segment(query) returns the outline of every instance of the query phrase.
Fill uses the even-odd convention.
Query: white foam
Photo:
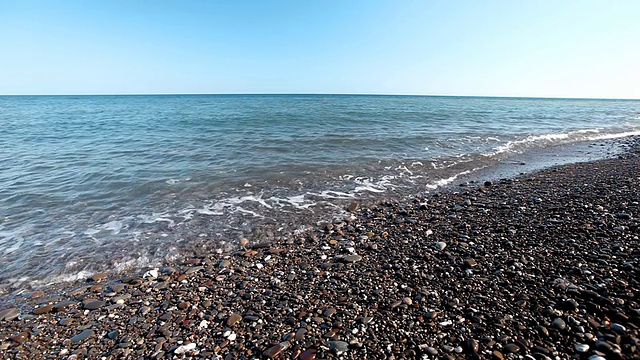
[[[271,197],[269,200],[281,205],[281,206],[285,206],[287,204],[295,207],[299,209],[307,209],[318,204],[315,202],[309,202],[305,199],[305,195],[303,193],[302,195],[298,195],[285,198]]]
[[[104,230],[111,231],[115,234],[118,234],[121,230],[123,226],[123,225],[122,221],[116,220],[112,220],[114,221],[111,221],[101,225],[100,228]]]
[[[447,178],[440,179],[436,181],[431,184],[426,185],[426,187],[433,190],[439,187],[445,186],[451,183],[461,176],[464,175],[483,169],[485,167],[479,167],[469,170],[463,171],[452,176]]]
[[[640,130],[633,130],[635,131],[630,131],[621,133],[613,134],[605,134],[591,138],[591,140],[604,140],[622,138],[632,136],[636,136],[640,135]]]

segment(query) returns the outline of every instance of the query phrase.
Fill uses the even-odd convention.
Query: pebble
[[[38,315],[40,315],[51,312],[53,310],[54,306],[54,304],[50,304],[50,305],[43,306],[35,309],[33,310],[33,314]]]
[[[94,336],[95,334],[95,332],[94,331],[90,329],[87,329],[83,331],[70,339],[72,341],[70,342],[77,343],[83,341]]]
[[[582,344],[576,343],[574,346],[574,347],[577,352],[584,353],[588,352],[590,347],[586,344]]]
[[[268,358],[274,358],[280,354],[282,352],[290,347],[290,342],[286,341],[285,341],[269,348],[263,352],[263,356],[264,356]]]
[[[196,343],[187,343],[189,344],[181,345],[174,350],[174,353],[180,355],[184,354],[193,350],[196,349]]]
[[[330,350],[338,352],[344,352],[348,351],[349,347],[349,343],[342,341],[328,341],[328,343]]]
[[[231,326],[241,321],[244,318],[240,315],[236,314],[233,314],[228,317],[226,322],[227,324],[227,326]]]
[[[434,244],[434,248],[435,248],[440,251],[444,250],[446,248],[447,244],[444,242],[437,242],[435,243]]]
[[[0,311],[0,320],[3,320],[10,321],[20,316],[20,312],[15,308],[12,308]]]
[[[105,301],[95,300],[87,302],[84,306],[84,308],[90,310],[96,310],[101,308],[105,305]]]
[[[552,324],[553,326],[554,327],[559,330],[564,330],[566,327],[566,323],[563,319],[559,318],[555,318]]]

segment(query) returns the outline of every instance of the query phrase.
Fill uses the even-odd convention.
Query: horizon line
[[[575,97],[553,96],[530,96],[508,95],[463,95],[441,94],[421,94],[399,93],[315,93],[311,92],[307,93],[271,92],[260,93],[254,92],[233,92],[229,93],[109,93],[59,94],[0,94],[0,96],[71,96],[180,96],[217,95],[221,96],[236,95],[261,96],[262,95],[307,95],[360,96],[398,96],[443,97],[487,98],[533,99],[582,100],[623,100],[638,101],[640,98],[625,98],[603,97]]]

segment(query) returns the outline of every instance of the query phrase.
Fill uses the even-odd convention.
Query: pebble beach
[[[21,293],[0,303],[0,358],[14,359],[418,359],[640,359],[640,294],[638,281],[640,265],[640,165],[638,139],[625,139],[628,150],[614,159],[558,166],[510,179],[483,179],[403,202],[385,201],[369,204],[351,203],[345,217],[322,222],[307,232],[267,242],[242,239],[234,252],[211,254],[133,274],[96,273],[84,282]]]

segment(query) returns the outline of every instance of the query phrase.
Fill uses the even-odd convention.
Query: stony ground
[[[214,254],[169,267],[131,276],[98,274],[77,289],[65,291],[30,292],[0,307],[0,353],[5,358],[28,359],[105,359],[207,358],[230,359],[274,358],[283,359],[372,359],[431,358],[640,359],[640,240],[640,161],[632,152],[622,158],[554,168],[512,180],[469,185],[407,203],[388,202],[362,207],[352,203],[350,217],[321,225],[315,230],[277,242],[253,244],[244,241],[240,250],[231,254]]]

